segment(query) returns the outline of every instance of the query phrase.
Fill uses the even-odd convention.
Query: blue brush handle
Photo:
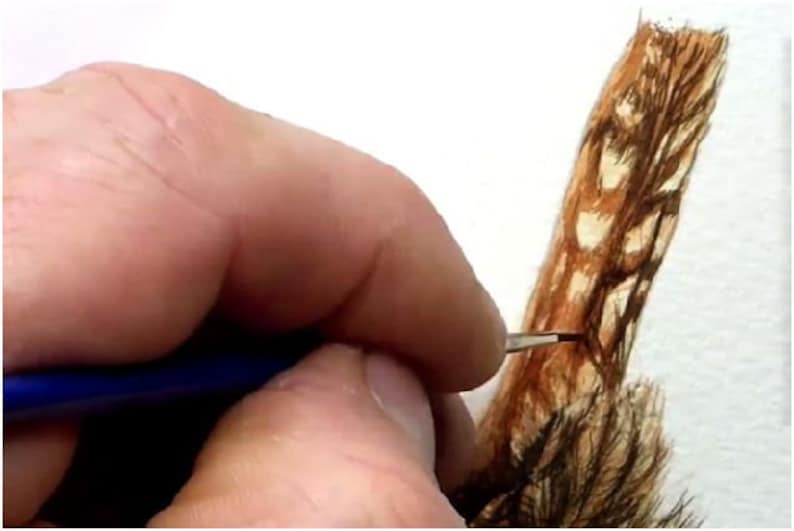
[[[260,387],[275,375],[292,366],[320,342],[307,336],[267,343],[255,342],[230,344],[226,347],[215,345],[208,351],[184,349],[176,355],[155,362],[123,366],[62,369],[43,372],[6,375],[3,379],[3,400],[4,422],[26,421],[69,416],[84,416],[132,406],[153,405],[198,395],[233,392],[242,394]]]

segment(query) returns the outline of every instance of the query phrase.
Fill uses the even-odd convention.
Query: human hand
[[[456,392],[481,384],[495,372],[502,359],[505,329],[498,313],[435,210],[417,188],[396,170],[341,144],[270,117],[241,108],[208,89],[178,75],[127,65],[100,63],[72,72],[42,87],[4,92],[4,372],[64,364],[119,364],[151,359],[168,353],[188,337],[209,314],[221,315],[260,332],[278,332],[312,325],[334,341],[231,408],[206,440],[189,479],[170,505],[150,522],[159,526],[454,526],[462,523],[440,490],[461,480],[473,441],[471,420]],[[4,441],[4,524],[16,526],[34,522],[41,506],[57,487],[69,464],[79,433],[77,422],[6,426]]]

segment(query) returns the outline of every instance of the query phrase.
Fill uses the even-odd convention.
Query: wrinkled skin
[[[70,73],[42,87],[4,92],[4,373],[63,364],[120,364],[162,357],[190,336],[208,315],[222,316],[256,332],[279,332],[312,325],[332,340],[293,369],[230,407],[203,441],[188,478],[149,523],[160,526],[454,526],[462,523],[441,491],[461,482],[474,438],[470,419],[457,393],[486,381],[501,363],[504,323],[439,216],[419,189],[398,171],[344,145],[263,114],[244,109],[185,77],[130,65],[98,63]],[[76,422],[5,427],[4,444],[4,524],[36,524],[42,507],[59,486],[70,464],[82,427]],[[77,498],[73,511],[83,510]]]

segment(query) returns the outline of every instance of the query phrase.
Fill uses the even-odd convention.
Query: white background
[[[321,131],[387,160],[415,179],[439,208],[511,327],[518,327],[526,299],[545,253],[587,116],[609,71],[636,26],[641,6],[644,18],[729,30],[729,65],[712,125],[692,174],[679,229],[652,291],[631,362],[631,373],[662,382],[667,397],[666,428],[675,445],[668,491],[674,494],[685,488],[694,494],[708,526],[790,526],[789,296],[790,12],[786,2],[643,3],[483,2],[172,2],[120,1],[17,2],[6,7],[3,72],[6,88],[41,83],[81,64],[101,60],[123,60],[174,70],[192,76],[241,103]],[[490,387],[466,397],[478,412]]]

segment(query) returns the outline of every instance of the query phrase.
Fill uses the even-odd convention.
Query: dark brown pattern
[[[662,438],[661,409],[656,389],[649,385],[639,384],[616,392],[592,392],[553,414],[535,437],[514,460],[506,472],[489,468],[454,500],[459,511],[472,526],[550,527],[689,527],[700,523],[687,511],[689,500],[683,496],[671,509],[660,510],[662,500],[656,488],[662,477],[669,450]]]
[[[706,133],[724,64],[727,39],[723,32],[707,32],[684,28],[671,32],[649,23],[641,23],[610,77],[589,120],[550,251],[528,305],[523,328],[528,331],[547,330],[583,331],[585,338],[582,342],[537,348],[511,359],[499,389],[479,427],[479,457],[468,485],[454,499],[470,523],[480,525],[662,526],[695,524],[684,512],[684,501],[667,514],[658,515],[660,482],[668,450],[661,436],[660,412],[653,401],[636,400],[638,393],[656,395],[648,388],[622,388],[627,363],[642,308],[676,227],[681,200],[700,142]],[[616,438],[621,444],[605,442],[604,437]]]

